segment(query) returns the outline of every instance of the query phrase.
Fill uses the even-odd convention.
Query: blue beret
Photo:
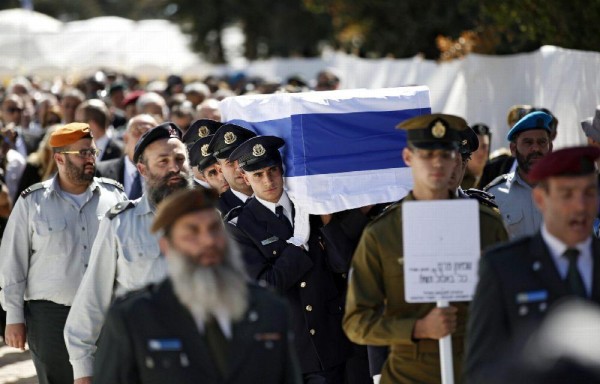
[[[550,127],[553,117],[547,113],[539,111],[535,111],[528,114],[521,118],[509,131],[507,136],[507,140],[512,141],[515,135],[522,132],[530,130],[539,129],[545,129],[549,133],[551,133],[551,127]]]
[[[153,128],[142,135],[136,144],[134,151],[133,161],[136,165],[140,157],[143,153],[146,147],[155,141],[162,139],[175,138],[182,140],[182,133],[178,126],[171,122],[167,122]]]

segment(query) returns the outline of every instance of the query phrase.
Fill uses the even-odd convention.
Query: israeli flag
[[[287,142],[282,152],[284,160],[286,189],[294,201],[312,214],[326,214],[373,204],[397,201],[406,195],[412,186],[411,173],[402,160],[402,150],[406,145],[406,135],[404,131],[394,129],[396,125],[411,117],[431,113],[429,89],[424,86],[371,90],[361,89],[288,94],[252,95],[234,97],[223,100],[220,105],[222,121],[231,122],[250,129],[261,135],[274,135],[282,138]]]

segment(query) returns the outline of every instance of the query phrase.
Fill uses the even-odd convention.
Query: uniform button
[[[82,247],[85,249],[87,249],[87,246],[85,245]]]
[[[343,273],[342,276],[342,278],[346,279],[347,278],[347,274],[345,273]]]
[[[84,267],[87,268],[88,266],[88,264],[85,264]]]
[[[313,337],[316,333],[316,330],[314,329],[310,329],[309,332]]]
[[[273,251],[273,255],[276,255],[277,253],[277,251]]]
[[[312,310],[313,309],[311,305],[308,305],[305,307],[306,311],[311,312]]]
[[[85,231],[85,227],[82,227],[82,231]]]
[[[303,288],[305,288],[307,284],[307,283],[303,281],[303,282],[300,283],[300,287]]]
[[[49,227],[49,231],[52,231],[52,227]]]

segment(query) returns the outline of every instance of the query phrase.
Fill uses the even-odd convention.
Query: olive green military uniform
[[[390,345],[390,354],[383,368],[381,383],[441,383],[438,340],[428,339],[416,340],[412,338],[415,322],[426,315],[436,304],[410,304],[405,301],[404,286],[402,224],[402,202],[416,200],[411,192],[407,197],[389,209],[367,226],[353,258],[343,327],[350,340],[359,344],[382,345]],[[480,241],[483,248],[509,239],[502,221],[498,214],[488,207],[479,205],[480,229]],[[468,303],[454,303],[458,310],[458,321],[457,328],[452,337],[455,369],[455,376],[461,372]]]

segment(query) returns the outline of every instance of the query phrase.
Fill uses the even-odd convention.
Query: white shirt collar
[[[213,314],[223,334],[228,340],[232,340],[232,328],[231,319],[228,312],[220,308],[215,310],[216,313]],[[205,324],[195,319],[198,329],[200,333],[204,334],[205,330]]]
[[[281,205],[284,209],[284,213],[289,220],[293,223],[292,214],[292,204],[285,190],[283,192],[278,202],[276,203],[269,202],[258,197],[259,196],[254,197],[263,205],[275,214],[276,214],[276,207]]]
[[[237,191],[232,188],[231,189],[232,193],[245,203],[251,196],[248,196],[241,192]]]
[[[559,239],[550,233],[543,223],[541,230],[541,234],[549,249],[553,259],[557,259],[563,256],[564,253],[569,247]],[[590,252],[592,239],[590,235],[587,239],[577,244],[573,247],[580,251],[580,256]]]
[[[136,174],[138,171],[136,165],[130,160],[128,156],[125,156],[125,173],[133,178]]]

